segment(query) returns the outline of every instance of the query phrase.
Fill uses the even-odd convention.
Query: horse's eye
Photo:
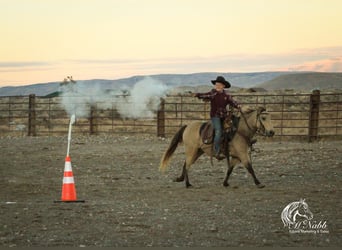
[[[261,117],[261,118],[264,122],[266,119],[266,117]]]

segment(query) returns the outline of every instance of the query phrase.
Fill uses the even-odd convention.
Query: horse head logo
[[[281,214],[281,218],[284,225],[284,227],[288,227],[290,228],[294,226],[297,223],[301,221],[307,221],[312,219],[313,218],[313,214],[312,213],[309,209],[308,205],[305,201],[305,199],[300,199],[299,201],[293,202],[287,205],[283,210]]]

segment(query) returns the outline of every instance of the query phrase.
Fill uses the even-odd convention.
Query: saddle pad
[[[211,123],[212,122],[206,122],[202,124],[200,128],[200,135],[204,144],[209,144],[213,143],[214,135],[214,129]]]

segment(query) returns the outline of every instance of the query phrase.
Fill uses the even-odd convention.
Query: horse
[[[241,162],[251,175],[253,178],[255,185],[260,188],[266,187],[257,178],[253,169],[249,151],[252,139],[257,133],[262,134],[266,136],[271,137],[275,134],[270,115],[263,106],[245,111],[240,111],[241,116],[235,135],[228,144],[226,157],[228,168],[223,184],[225,187],[229,186],[228,179],[236,165]],[[159,167],[160,171],[165,171],[169,162],[171,157],[180,143],[184,143],[186,159],[184,163],[181,176],[175,179],[176,182],[180,182],[185,181],[185,185],[187,188],[192,186],[189,180],[188,171],[193,163],[204,153],[211,157],[214,155],[212,144],[204,144],[200,135],[201,121],[196,121],[181,127],[175,135],[174,135],[168,148],[163,155]]]
[[[287,205],[283,210],[281,214],[281,218],[284,225],[284,227],[289,227],[290,229],[292,225],[293,226],[301,220],[310,220],[314,217],[312,213],[309,209],[308,205],[305,201],[305,199],[300,199],[299,201],[293,202]]]

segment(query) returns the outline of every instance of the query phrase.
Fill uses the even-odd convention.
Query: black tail
[[[165,171],[171,157],[175,151],[178,145],[178,144],[183,142],[183,135],[184,131],[187,126],[188,125],[183,125],[179,130],[174,136],[168,148],[164,154],[161,160],[159,170],[161,171]]]

